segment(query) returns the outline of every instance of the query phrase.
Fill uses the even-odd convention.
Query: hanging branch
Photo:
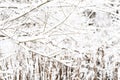
[[[8,22],[12,22],[24,16],[25,16],[31,12],[44,5],[50,2],[51,2],[51,0],[47,0],[47,1],[41,4],[40,4],[36,7],[25,13],[17,17],[10,20],[8,20],[2,23],[1,25],[7,23]]]
[[[44,5],[49,2],[51,1],[48,0],[47,1],[41,4],[27,12],[18,17],[14,19],[10,20],[10,22],[20,18],[26,15],[40,7]]]

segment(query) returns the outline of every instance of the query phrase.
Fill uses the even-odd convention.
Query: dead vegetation
[[[0,3],[0,80],[119,80],[120,76],[119,43],[120,39],[119,38],[119,29],[120,31],[119,25],[120,21],[119,10],[119,1],[117,0],[112,1],[108,0],[74,0],[76,1],[70,0],[30,0],[1,0]]]
[[[51,58],[44,56],[41,55],[30,51],[31,52],[25,53],[19,52],[18,54],[14,55],[4,59],[5,60],[0,61],[0,69],[1,71],[0,76],[1,80],[100,80],[106,80],[110,79],[114,80],[118,80],[118,67],[119,63],[112,63],[112,65],[116,65],[112,68],[111,69],[111,74],[106,70],[108,66],[104,64],[107,62],[105,61],[104,60],[104,54],[105,54],[103,49],[101,48],[99,48],[96,53],[96,57],[94,59],[94,56],[86,54],[85,55],[83,59],[80,58],[74,59],[71,60],[76,60],[74,61],[78,63],[76,65],[69,67],[71,66],[66,65],[61,62],[59,62]],[[66,55],[63,59],[64,61],[65,59]],[[95,66],[90,66],[93,64]]]

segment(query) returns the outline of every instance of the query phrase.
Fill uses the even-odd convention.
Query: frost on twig
[[[0,3],[0,79],[3,80],[96,80],[100,79],[101,80],[119,80],[120,78],[119,45],[120,40],[119,33],[120,14],[119,5],[120,4],[118,0],[78,0],[47,0],[49,1],[43,0],[1,0]]]

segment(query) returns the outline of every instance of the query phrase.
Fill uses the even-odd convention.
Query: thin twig
[[[40,7],[49,2],[51,2],[49,0],[41,4],[27,12],[18,17],[14,19],[10,20],[10,22],[20,18],[26,15]]]
[[[52,57],[48,57],[50,56],[43,54],[41,51],[41,53],[31,49],[23,44],[22,44],[18,41],[13,38],[4,31],[1,31],[5,36],[9,38],[18,45],[25,49],[25,50],[30,51],[45,57],[50,58]],[[70,66],[65,63],[62,61],[55,58],[51,58],[54,60],[64,65],[69,67],[73,67],[74,68],[73,66]],[[8,55],[7,57],[9,57]],[[3,59],[5,59],[4,57]],[[13,54],[12,53],[12,55],[13,55]],[[11,56],[11,55],[10,54],[10,56]],[[1,60],[2,62],[2,59]],[[76,66],[75,65],[75,67],[76,67]]]
[[[72,12],[61,22],[57,24],[57,25],[53,27],[49,30],[44,33],[45,34],[46,34],[50,32],[55,29],[62,24],[69,18],[79,5],[80,1],[79,1],[78,5],[74,8]]]

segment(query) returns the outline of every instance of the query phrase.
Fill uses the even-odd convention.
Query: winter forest
[[[120,0],[0,0],[0,80],[120,80]]]

